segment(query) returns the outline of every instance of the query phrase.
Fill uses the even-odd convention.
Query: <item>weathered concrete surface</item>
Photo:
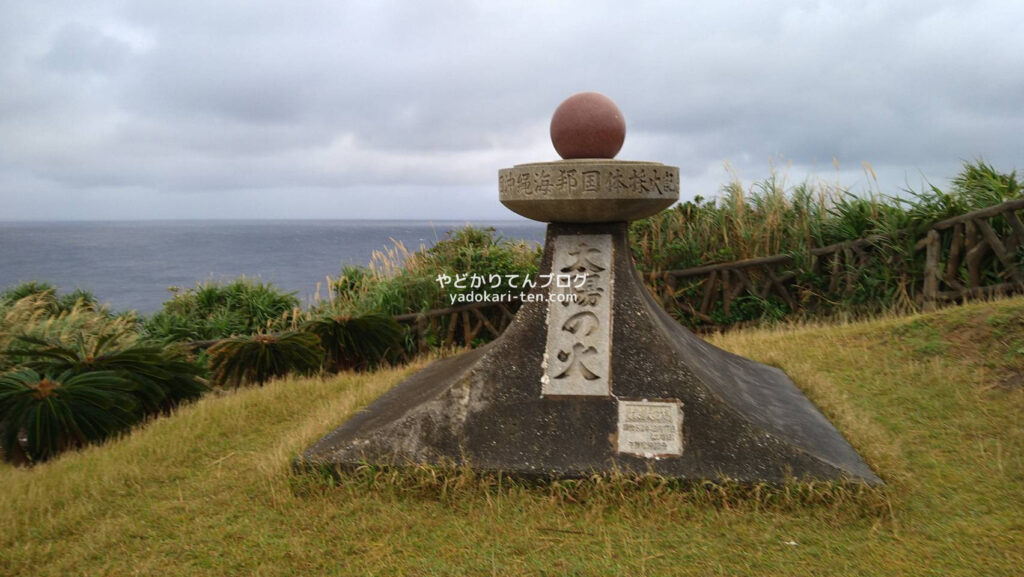
[[[463,462],[483,470],[498,470],[525,477],[571,477],[615,469],[639,472],[651,471],[675,478],[781,482],[790,475],[802,478],[855,480],[874,484],[881,482],[843,437],[799,391],[782,371],[717,349],[680,327],[648,294],[629,256],[625,223],[581,225],[550,224],[541,274],[550,273],[555,235],[612,234],[614,281],[610,396],[541,396],[542,360],[545,349],[547,302],[526,303],[502,337],[483,348],[434,364],[405,381],[307,450],[299,464],[353,466],[365,462],[384,464]],[[681,409],[681,453],[647,457],[644,451],[620,451],[617,435],[619,428],[619,400],[671,402]]]
[[[628,221],[646,217],[657,213],[675,203],[679,196],[679,181],[678,168],[652,162],[589,159],[523,164],[511,168],[499,170],[499,199],[507,208],[525,217],[543,222],[582,223]]]

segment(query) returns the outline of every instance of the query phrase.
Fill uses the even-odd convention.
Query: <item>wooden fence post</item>
[[[419,354],[423,353],[427,349],[426,332],[427,329],[426,324],[426,318],[422,315],[418,315],[415,321],[415,327],[417,347],[416,353]]]
[[[927,233],[926,255],[924,273],[923,296],[923,307],[925,311],[931,311],[935,309],[938,298],[939,274],[939,262],[941,246],[939,233],[933,229]]]

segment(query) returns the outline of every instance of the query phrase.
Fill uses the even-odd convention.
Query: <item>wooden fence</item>
[[[794,313],[809,305],[806,293],[794,282],[798,276],[796,268],[798,259],[791,255],[776,255],[709,265],[687,269],[656,272],[648,274],[649,284],[657,288],[659,279],[664,281],[662,290],[653,289],[668,308],[674,307],[704,323],[714,325],[729,324],[711,316],[713,310],[721,309],[725,317],[731,316],[733,304],[742,296],[752,296],[764,301],[775,299]],[[807,256],[810,260],[809,272],[820,278],[828,277],[827,293],[842,296],[849,296],[856,288],[861,270],[874,259],[877,245],[885,237],[874,236],[812,249]],[[699,305],[690,298],[684,298],[683,293],[692,293],[694,288],[699,290]]]
[[[1024,210],[1024,199],[1018,199],[935,223],[915,242],[904,232],[895,237],[878,235],[809,250],[805,256],[784,254],[685,269],[648,273],[645,279],[651,292],[684,323],[698,330],[716,330],[742,323],[728,321],[740,298],[751,297],[784,305],[789,315],[821,307],[823,300],[848,298],[860,287],[862,272],[872,265],[902,270],[903,291],[918,309],[930,310],[943,303],[970,297],[991,296],[1024,290],[1024,224],[1019,213]],[[519,302],[507,303],[482,303],[396,316],[396,320],[410,327],[419,349],[433,345],[456,346],[471,344],[479,338],[487,341],[500,335],[512,320]],[[807,281],[810,277],[818,284],[811,288]]]
[[[847,298],[860,287],[862,271],[873,265],[902,271],[903,292],[919,307],[929,311],[940,303],[971,297],[1003,294],[1024,290],[1024,226],[1018,213],[1024,210],[1024,199],[1017,199],[935,223],[913,244],[909,254],[899,248],[908,245],[906,231],[893,236],[875,236],[813,249],[805,255],[779,255],[648,274],[649,284],[665,306],[692,321],[686,324],[721,326],[723,318],[729,318],[738,299],[745,296],[782,303],[793,313],[820,306],[822,300]],[[800,279],[802,271],[820,283],[813,289]],[[921,250],[925,252],[922,265],[917,264]],[[827,277],[827,285],[820,286]]]
[[[511,323],[521,303],[515,299],[509,302],[485,302],[468,304],[450,308],[398,315],[394,320],[408,327],[414,339],[416,352],[423,351],[433,346],[449,347],[458,346],[472,346],[477,339],[488,341],[499,336]]]
[[[968,296],[989,296],[1022,290],[1024,286],[1024,228],[1018,212],[1024,210],[1024,199],[1018,199],[971,213],[941,221],[933,225],[925,237],[919,240],[915,246],[915,251],[926,250],[923,281],[923,299],[926,310],[942,302],[955,300]]]
[[[846,298],[858,289],[862,271],[873,265],[901,267],[905,278],[905,291],[919,308],[929,310],[941,304],[967,297],[991,296],[1024,290],[1024,225],[1018,212],[1024,211],[1024,197],[933,224],[912,246],[909,256],[891,248],[895,246],[911,246],[907,239],[880,235],[812,249],[805,255],[778,255],[646,274],[648,288],[679,320],[697,330],[716,330],[742,323],[728,321],[734,305],[744,296],[783,304],[791,315],[819,306],[822,300]],[[515,300],[508,302],[485,302],[395,316],[395,320],[409,328],[414,352],[433,347],[469,346],[498,337],[510,324],[521,303]],[[810,291],[805,278],[814,278],[819,285]],[[192,346],[208,346],[217,341],[201,341]]]

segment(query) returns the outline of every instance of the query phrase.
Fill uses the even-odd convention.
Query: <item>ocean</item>
[[[0,291],[26,281],[44,281],[59,287],[62,293],[78,288],[89,290],[116,311],[135,310],[145,315],[157,311],[171,296],[168,287],[189,287],[204,281],[230,281],[242,275],[273,284],[284,291],[293,292],[304,302],[309,303],[327,276],[336,277],[344,266],[369,264],[373,251],[391,248],[396,240],[412,251],[444,239],[447,231],[467,225],[465,221],[245,220],[236,221],[200,221],[72,222],[0,222]],[[477,227],[493,227],[502,238],[544,243],[544,224],[527,221],[481,221],[469,223]],[[326,297],[326,290],[321,287],[320,296]]]

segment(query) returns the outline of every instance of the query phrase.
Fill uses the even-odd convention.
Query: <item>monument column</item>
[[[683,328],[649,295],[631,259],[627,222],[655,214],[679,200],[678,169],[657,163],[614,160],[625,138],[625,123],[617,106],[601,94],[583,93],[567,99],[556,111],[551,124],[552,141],[563,160],[520,165],[499,171],[499,193],[502,204],[524,217],[549,223],[538,285],[503,336],[484,347],[435,363],[401,383],[306,451],[298,464],[351,467],[365,462],[398,466],[411,463],[453,463],[525,477],[577,477],[612,471],[654,472],[673,478],[778,482],[790,477],[881,483],[842,436],[780,370],[719,350]]]

